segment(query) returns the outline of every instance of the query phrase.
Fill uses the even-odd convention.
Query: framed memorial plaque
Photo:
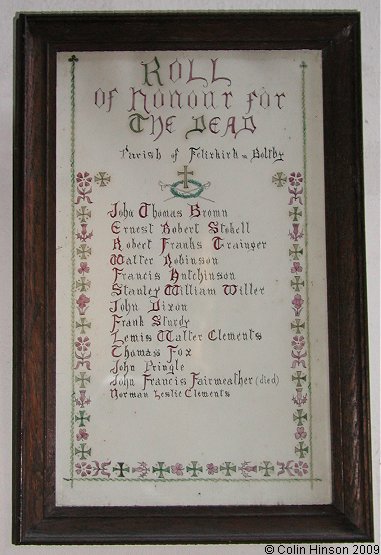
[[[216,13],[24,14],[17,17],[15,212],[16,217],[15,476],[15,543],[156,543],[290,541],[369,541],[372,536],[361,147],[359,16],[355,13],[249,13]]]

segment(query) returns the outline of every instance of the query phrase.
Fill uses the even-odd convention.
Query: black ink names
[[[176,209],[166,209],[147,202],[132,207],[124,201],[115,201],[109,210],[112,251],[109,258],[112,280],[110,291],[111,378],[110,382],[110,399],[162,399],[183,397],[190,398],[210,398],[231,397],[229,387],[216,390],[198,381],[203,378],[197,370],[194,345],[218,345],[219,350],[233,343],[259,344],[262,339],[262,332],[249,326],[239,329],[223,329],[212,313],[209,330],[198,330],[198,311],[202,309],[202,299],[217,297],[222,304],[225,297],[245,296],[253,298],[265,296],[265,285],[243,281],[239,271],[229,268],[229,251],[236,251],[244,255],[259,256],[268,246],[261,237],[256,237],[252,222],[248,220],[234,221],[225,208],[203,208],[199,202],[193,202]],[[250,375],[242,385],[249,388],[254,382]],[[222,376],[223,386],[232,385]]]

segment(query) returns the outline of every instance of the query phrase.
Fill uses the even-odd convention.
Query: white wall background
[[[102,555],[137,554],[141,555],[194,554],[211,555],[240,554],[264,554],[264,545],[212,546],[45,546],[11,546],[11,435],[12,409],[11,405],[12,387],[11,281],[12,253],[11,231],[12,227],[12,143],[13,68],[13,17],[17,11],[83,11],[106,10],[116,11],[139,10],[274,10],[360,10],[362,17],[363,124],[364,133],[366,229],[367,233],[367,266],[372,406],[375,533],[376,543],[380,543],[380,437],[379,404],[380,397],[379,318],[379,191],[380,185],[379,132],[380,114],[379,109],[380,91],[379,86],[380,64],[380,13],[379,0],[182,0],[2,0],[0,24],[0,166],[1,170],[0,235],[1,258],[0,273],[0,484],[0,555],[18,554],[38,555],[42,553],[86,555],[91,554]]]

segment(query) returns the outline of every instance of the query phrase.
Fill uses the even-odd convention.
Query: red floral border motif
[[[304,191],[303,177],[300,171],[289,173],[288,180],[290,230],[288,234],[290,240],[289,255],[291,264],[290,273],[290,286],[292,297],[291,301],[292,321],[290,325],[291,337],[291,379],[295,387],[295,393],[292,398],[294,404],[293,421],[296,427],[294,435],[297,442],[293,450],[299,461],[299,469],[304,474],[308,474],[309,466],[305,459],[310,450],[309,444],[309,430],[307,426],[310,416],[306,408],[309,396],[308,369],[309,359],[306,344],[306,336],[308,332],[308,322],[306,322],[306,283],[307,279],[305,270],[306,266],[305,222]]]
[[[90,415],[87,410],[91,402],[88,390],[91,382],[91,359],[92,355],[91,348],[91,290],[91,268],[89,263],[92,252],[91,244],[94,234],[89,230],[92,214],[90,209],[93,183],[93,179],[87,171],[76,173],[76,183],[77,197],[73,209],[75,213],[75,259],[76,277],[73,284],[73,292],[75,292],[75,315],[73,324],[74,330],[74,389],[73,401],[74,407],[74,447],[75,471],[82,467],[82,462],[91,456],[92,449],[88,447],[87,442],[90,436]]]

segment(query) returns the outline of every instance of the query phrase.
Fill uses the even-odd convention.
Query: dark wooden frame
[[[365,253],[363,208],[360,58],[360,15],[354,12],[297,12],[160,13],[19,14],[16,18],[16,87],[14,189],[15,346],[14,351],[14,508],[13,541],[18,544],[216,543],[235,542],[371,541],[373,535],[365,276]],[[323,60],[324,131],[326,203],[330,385],[333,475],[333,505],[283,506],[132,507],[55,507],[55,93],[56,51],[111,50],[232,49],[304,49],[321,49]]]

